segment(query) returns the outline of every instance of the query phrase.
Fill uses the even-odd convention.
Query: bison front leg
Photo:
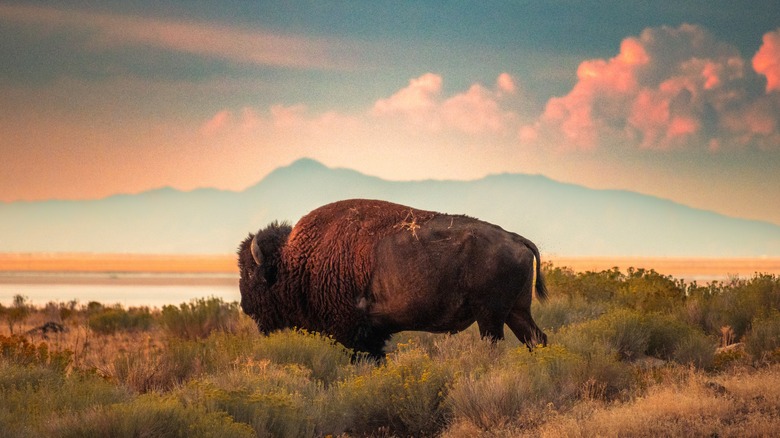
[[[504,318],[494,315],[489,315],[482,318],[477,319],[477,324],[479,329],[480,335],[483,339],[490,339],[493,343],[504,339]]]

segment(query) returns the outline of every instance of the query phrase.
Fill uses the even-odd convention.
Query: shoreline
[[[77,284],[148,285],[238,285],[238,270],[235,255],[172,255],[69,253],[0,253],[0,284]],[[651,269],[660,273],[689,281],[700,280],[727,279],[731,277],[750,278],[757,273],[780,275],[780,258],[727,258],[639,257],[569,257],[542,254],[543,263],[550,262],[557,267],[568,267],[576,272],[609,270],[616,266],[624,273],[629,267]]]

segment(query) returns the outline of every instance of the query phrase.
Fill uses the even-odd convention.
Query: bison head
[[[279,328],[278,313],[271,290],[276,283],[281,265],[281,257],[282,249],[292,229],[289,224],[273,222],[264,229],[260,230],[254,235],[250,234],[241,244],[238,251],[238,264],[240,272],[240,279],[241,305],[244,312],[254,318],[262,332],[266,332]]]

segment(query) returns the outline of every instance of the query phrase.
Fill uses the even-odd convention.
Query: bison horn
[[[257,265],[262,265],[262,254],[259,245],[256,240],[256,236],[252,238],[251,247],[251,253]]]

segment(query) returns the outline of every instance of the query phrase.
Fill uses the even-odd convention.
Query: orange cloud
[[[755,55],[752,61],[754,70],[759,73],[765,76],[767,80],[766,89],[767,93],[773,91],[780,90],[780,28],[775,31],[766,33],[763,37],[763,43],[759,50]]]
[[[693,147],[715,150],[730,145],[769,145],[778,133],[778,112],[772,108],[780,104],[765,96],[755,96],[745,70],[745,61],[733,46],[718,41],[702,27],[685,24],[677,28],[664,27],[645,29],[639,37],[625,38],[618,54],[610,59],[595,59],[582,62],[577,71],[578,81],[567,95],[550,99],[543,113],[534,124],[522,127],[519,136],[523,142],[542,141],[562,149],[593,149],[610,145],[635,145],[643,148],[658,149]],[[753,60],[754,68],[768,78],[767,90],[780,89],[780,43],[780,31],[764,36],[764,45]],[[771,102],[758,103],[766,98]]]

